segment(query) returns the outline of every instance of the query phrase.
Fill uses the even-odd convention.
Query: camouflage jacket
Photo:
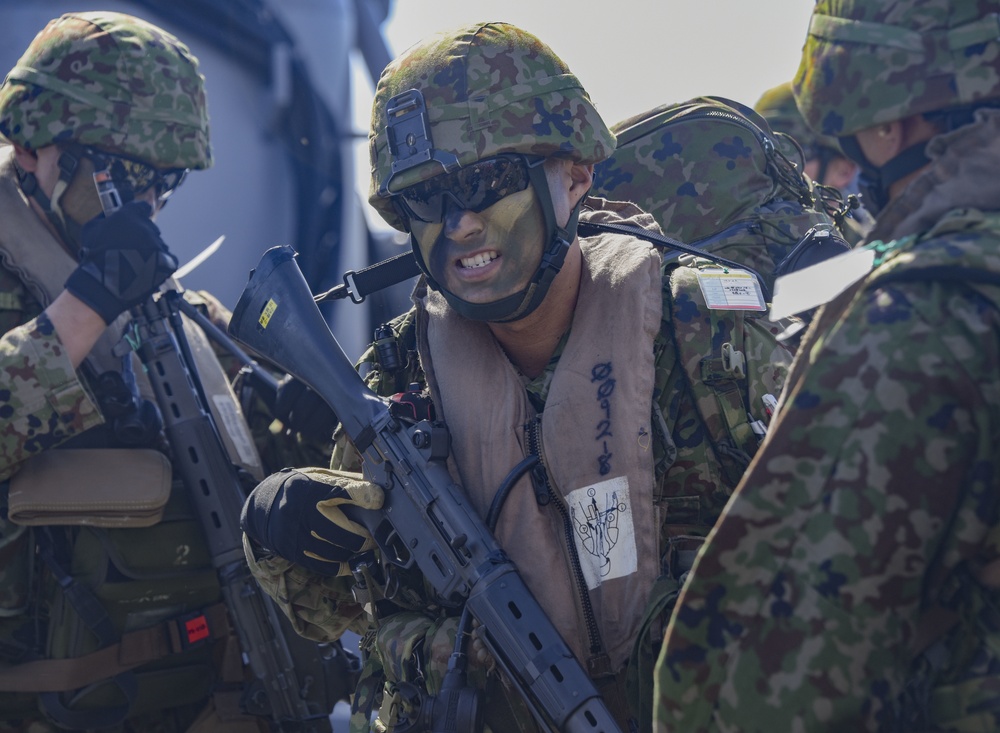
[[[999,115],[989,112],[975,124],[935,138],[927,147],[933,163],[879,217],[874,236],[897,241],[876,248],[881,255],[872,272],[819,311],[794,364],[774,426],[696,562],[672,618],[656,670],[657,731],[859,730],[996,730],[1000,725],[996,702],[1000,681],[1000,592],[1000,470],[996,452],[1000,430],[1000,197],[995,171],[1000,163]]]
[[[700,402],[720,399],[699,384],[720,357],[721,345],[739,341],[746,355],[748,378],[737,385],[723,374],[719,380],[733,387],[746,429],[747,406],[759,419],[766,420],[761,398],[766,393],[778,394],[791,356],[773,337],[779,329],[759,315],[706,310],[692,267],[680,267],[675,260],[662,266],[663,310],[660,332],[655,341],[654,434],[660,432],[654,444],[656,480],[654,500],[661,522],[660,546],[664,567],[694,545],[677,545],[707,533],[741,474],[744,462],[733,480],[730,470],[735,456],[744,450],[730,439],[718,406]],[[419,582],[408,586],[401,582],[390,606],[380,601],[366,610],[351,596],[352,579],[312,576],[280,557],[252,559],[251,566],[261,583],[285,610],[302,635],[319,640],[337,639],[348,628],[366,636],[367,646],[390,680],[404,680],[418,673],[433,694],[439,684],[455,634],[454,619],[445,619]],[[416,351],[418,313],[414,309],[391,323],[405,365],[397,374],[384,370],[373,347],[362,358],[361,366],[374,390],[386,396],[399,392],[412,382],[425,383]],[[565,338],[543,373],[525,385],[538,409],[544,405],[552,377],[559,365]],[[359,457],[344,439],[339,441],[332,462],[335,468],[359,471]],[[517,707],[516,692],[498,686],[487,698],[504,697],[507,706]],[[617,216],[585,208],[580,221],[615,220]],[[378,691],[361,688],[354,707],[369,707]],[[494,719],[492,730],[517,730],[518,723]],[[697,344],[698,358],[692,362],[679,358],[679,353],[688,354],[687,344]],[[423,663],[415,673],[411,659],[422,646]],[[587,204],[596,208],[616,206],[593,198]],[[743,446],[752,454],[758,439],[750,433],[751,443]],[[523,722],[525,711],[514,711],[513,717]],[[382,616],[389,607],[392,615]]]

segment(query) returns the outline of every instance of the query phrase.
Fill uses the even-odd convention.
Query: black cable
[[[495,494],[486,518],[486,523],[491,534],[493,534],[504,503],[515,485],[524,475],[538,464],[540,458],[536,455],[530,455],[520,461],[507,475]],[[467,604],[463,609],[457,628],[453,657],[459,657],[465,655],[463,650],[465,639],[472,634],[472,617]]]

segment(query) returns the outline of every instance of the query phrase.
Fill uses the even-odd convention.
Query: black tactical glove
[[[355,474],[319,468],[287,468],[266,478],[251,493],[243,508],[241,526],[246,535],[266,552],[276,554],[323,575],[349,575],[351,571],[347,562],[352,556],[375,547],[374,541],[365,527],[348,519],[341,509],[341,505],[353,505],[368,509],[380,509],[383,502],[383,491],[378,485],[362,480]]]
[[[161,238],[159,230],[150,218],[152,210],[147,202],[132,201],[107,218],[100,216],[87,223],[83,228],[81,236],[80,264],[67,280],[65,288],[98,313],[106,323],[111,323],[122,312],[146,300],[178,267],[178,260],[170,252]]]
[[[318,394],[299,380],[290,375],[279,381],[274,408],[274,416],[283,423],[285,427],[303,436],[306,440],[316,443],[330,441],[338,421],[334,412]]]

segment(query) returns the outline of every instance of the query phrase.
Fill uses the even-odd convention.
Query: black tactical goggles
[[[525,190],[530,182],[529,169],[542,163],[544,159],[517,155],[500,155],[492,158],[485,159],[451,173],[443,174],[405,189],[392,197],[401,215],[406,219],[430,223],[439,223],[443,221],[448,208],[478,213],[488,208],[507,196]]]
[[[158,169],[144,162],[124,156],[109,153],[86,147],[85,154],[93,161],[96,170],[107,169],[116,187],[121,190],[126,201],[153,189],[157,203],[161,207],[165,204],[170,195],[182,184],[189,170],[182,168]]]

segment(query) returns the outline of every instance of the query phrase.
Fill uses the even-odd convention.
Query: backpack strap
[[[626,224],[605,222],[581,221],[577,228],[579,233],[584,236],[591,235],[602,232],[608,232],[629,235],[650,242],[662,250],[667,249],[700,258],[709,260],[721,266],[747,271],[755,277],[762,290],[766,302],[771,302],[771,294],[764,279],[759,272],[748,266],[720,256],[716,254],[704,251],[658,232]]]
[[[745,337],[746,317],[743,311],[699,309],[700,328],[691,329],[681,339],[674,326],[678,321],[689,320],[692,303],[697,307],[703,303],[699,286],[686,278],[687,268],[674,267],[669,277],[669,332],[682,367],[682,377],[729,488],[735,488],[755,453],[762,437],[754,431],[749,414],[748,382]]]
[[[119,637],[105,609],[91,589],[77,581],[64,567],[71,556],[66,535],[56,527],[39,527],[35,535],[40,554],[69,603],[102,647],[115,643]],[[44,712],[62,727],[79,729],[111,727],[119,724],[126,719],[138,695],[138,682],[133,672],[127,670],[110,677],[101,671],[101,677],[118,688],[125,700],[122,705],[99,710],[73,710],[64,704],[59,692],[47,691],[39,693],[39,703]]]
[[[63,727],[71,729],[99,729],[117,726],[128,717],[138,696],[138,680],[132,669],[172,653],[184,651],[230,633],[226,607],[220,603],[202,612],[179,617],[148,628],[120,635],[94,591],[74,578],[67,569],[71,555],[68,535],[58,527],[37,526],[34,533],[40,556],[72,608],[95,637],[99,647],[98,651],[77,658],[55,659],[35,658],[0,671],[0,690],[15,692],[38,692],[40,706],[47,716]],[[110,684],[117,688],[124,700],[123,704],[101,709],[72,709],[72,696],[67,703],[65,694],[96,683]]]
[[[216,603],[197,612],[170,619],[153,626],[125,633],[120,640],[89,654],[69,659],[37,659],[0,670],[0,691],[10,692],[53,693],[71,691],[118,676],[137,667],[176,653],[181,653],[201,644],[227,637],[232,632],[224,603]]]

